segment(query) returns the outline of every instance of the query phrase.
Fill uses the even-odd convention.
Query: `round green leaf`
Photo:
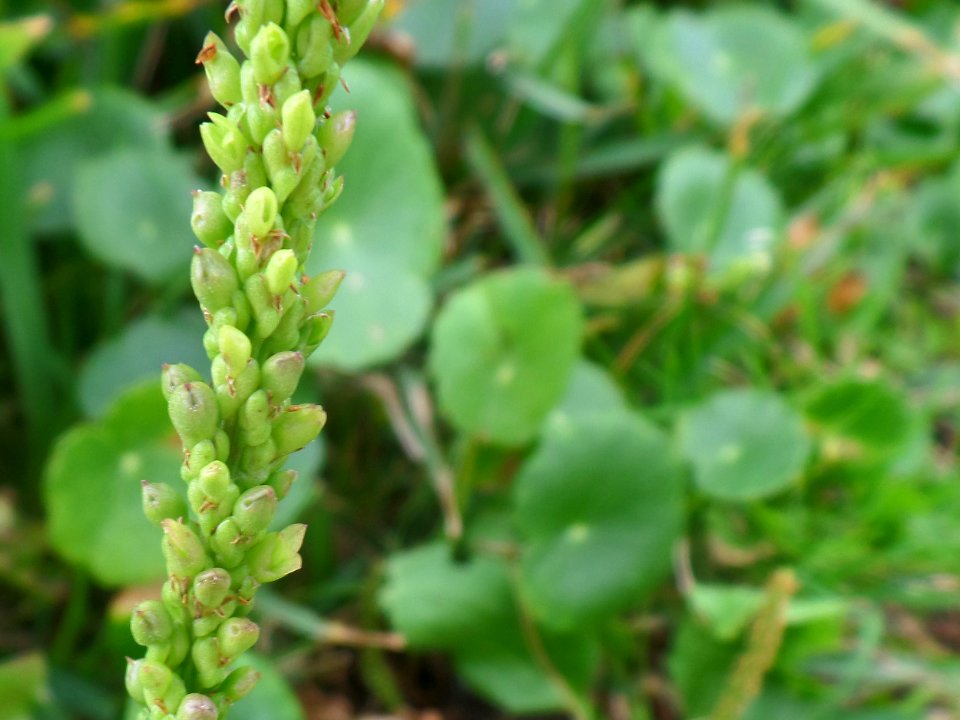
[[[581,311],[571,287],[536,268],[518,268],[486,276],[452,296],[436,321],[433,331],[430,366],[437,383],[440,406],[459,429],[505,445],[518,445],[530,440],[537,432],[548,412],[563,395],[579,352],[582,329]]]
[[[329,336],[311,358],[311,364],[330,366],[354,372],[391,360],[407,349],[424,330],[433,302],[431,290],[423,278],[387,257],[370,250],[352,247],[346,238],[352,237],[349,225],[334,227],[331,245],[343,248],[339,254],[328,248],[327,267],[344,269],[347,274],[331,306],[336,313],[334,324]]]
[[[315,246],[308,267],[313,271],[339,266],[344,249],[355,248],[389,260],[396,269],[402,268],[423,276],[431,274],[439,265],[445,228],[442,185],[429,143],[420,128],[409,83],[400,71],[390,66],[358,60],[350,63],[344,74],[351,92],[338,94],[333,101],[333,109],[354,109],[357,115],[355,135],[351,147],[336,169],[346,182],[341,197],[318,221]]]
[[[814,394],[806,405],[806,415],[828,433],[857,443],[861,448],[880,455],[890,454],[901,448],[910,437],[911,425],[911,415],[903,394],[881,380],[848,379],[827,385]]]
[[[657,185],[656,206],[671,248],[678,252],[707,255],[709,274],[715,278],[734,278],[743,273],[763,272],[768,269],[781,234],[782,216],[781,203],[776,191],[762,175],[750,169],[733,170],[729,157],[702,147],[692,147],[675,153],[667,160],[660,172]]]
[[[490,557],[476,556],[467,561],[457,562],[451,556],[451,549],[441,541],[391,556],[387,564],[386,583],[381,592],[380,601],[393,626],[405,636],[413,648],[448,648],[470,644],[469,635],[495,624],[504,616],[509,616],[513,613],[509,580],[502,562]]]
[[[565,425],[549,427],[539,447],[519,472],[515,485],[516,525],[527,540],[522,559],[524,596],[542,623],[563,629],[598,620],[627,606],[657,585],[669,572],[672,545],[682,530],[682,481],[665,435],[638,416],[619,412],[610,415],[576,419]]]
[[[58,440],[46,468],[44,489],[51,543],[62,556],[87,570],[104,585],[116,586],[146,583],[164,577],[164,565],[160,550],[161,532],[147,521],[141,509],[141,480],[162,481],[179,486],[180,449],[167,416],[166,405],[157,380],[126,392],[114,405],[102,421],[77,425]]]
[[[555,426],[565,426],[588,417],[613,414],[618,412],[629,413],[629,408],[619,388],[604,368],[585,360],[580,360],[574,368],[566,391],[560,402],[551,410],[543,427],[546,429]]]
[[[191,257],[190,250],[195,241],[188,222],[192,207],[191,191],[203,183],[191,170],[188,159],[161,152],[137,149],[115,151],[85,163],[78,168],[74,204],[80,238],[87,249],[106,264],[133,272],[146,281],[159,282],[166,280],[177,270],[185,272]]]
[[[209,362],[201,344],[201,338],[206,327],[199,312],[192,310],[173,320],[150,316],[142,318],[126,327],[119,336],[98,345],[88,358],[80,373],[78,394],[82,409],[88,417],[98,417],[103,415],[125,388],[134,383],[150,378],[157,379],[164,363],[184,362],[202,371]]]
[[[693,465],[695,482],[703,492],[718,499],[737,501],[753,500],[774,494],[786,488],[801,474],[810,452],[811,443],[800,416],[779,396],[770,392],[750,389],[735,389],[720,392],[682,416],[678,428],[679,445],[683,454]]]
[[[236,667],[253,666],[260,674],[260,678],[253,690],[229,709],[230,720],[262,720],[266,718],[273,720],[304,720],[304,712],[296,695],[287,681],[271,660],[255,653],[246,653],[237,662]]]
[[[720,8],[702,16],[682,10],[674,12],[658,28],[650,54],[654,68],[717,124],[732,124],[749,112],[756,111],[778,117],[791,113],[808,97],[817,80],[816,70],[809,56],[806,40],[797,27],[773,10],[752,6]]]

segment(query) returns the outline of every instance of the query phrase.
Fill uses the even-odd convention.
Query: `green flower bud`
[[[275,491],[280,500],[284,499],[288,494],[298,476],[297,470],[287,469],[271,474],[267,482]]]
[[[270,292],[266,280],[262,274],[256,274],[247,279],[244,285],[244,290],[252,311],[253,316],[256,321],[256,335],[260,338],[266,338],[275,330],[280,321],[280,313],[276,305],[274,297]]]
[[[298,184],[289,196],[284,206],[284,217],[289,219],[288,232],[291,236],[289,247],[295,250],[301,262],[305,261],[313,238],[313,222],[323,204],[325,195],[322,185],[327,168],[324,156],[320,153],[307,168]],[[299,226],[300,232],[297,236]]]
[[[205,38],[203,47],[198,56],[196,62],[203,65],[211,92],[215,99],[222,105],[227,107],[240,102],[242,98],[240,87],[240,66],[221,39],[214,33],[210,31]]]
[[[269,527],[277,508],[278,501],[274,489],[268,485],[260,485],[245,491],[237,500],[233,509],[233,517],[242,532],[248,536],[255,536]]]
[[[240,460],[240,465],[243,471],[245,485],[252,486],[264,483],[272,470],[276,457],[276,443],[269,437],[265,442],[258,445],[251,445],[245,448]]]
[[[184,463],[184,468],[187,472],[187,481],[196,478],[205,466],[217,459],[217,452],[215,444],[210,440],[205,440],[193,446],[186,455]]]
[[[240,415],[240,426],[245,443],[249,446],[255,446],[263,443],[271,436],[270,413],[270,406],[269,399],[265,391],[261,389],[253,393],[246,401]]]
[[[142,488],[142,503],[143,511],[150,522],[159,527],[164,519],[174,519],[187,516],[187,509],[181,495],[170,486],[164,483],[153,483],[143,480],[141,484]]]
[[[300,182],[301,176],[294,164],[289,152],[286,148],[281,130],[275,128],[265,136],[263,144],[263,161],[269,179],[277,198],[279,204],[283,204]]]
[[[298,347],[299,343],[300,330],[302,326],[305,313],[305,302],[300,298],[296,298],[284,314],[273,334],[268,338],[263,347],[264,351],[271,354]]]
[[[185,364],[164,364],[162,371],[162,379],[161,386],[165,399],[169,400],[170,396],[178,387],[187,383],[198,381],[202,379],[200,373],[189,366]]]
[[[218,720],[219,714],[217,707],[211,698],[205,695],[196,693],[192,693],[185,696],[181,702],[176,715],[176,720]]]
[[[191,265],[191,283],[195,294],[202,306],[212,313],[229,306],[232,300],[232,296],[239,286],[237,275],[227,259],[217,251],[210,248],[204,248],[195,250]]]
[[[251,42],[250,57],[257,82],[264,85],[271,85],[278,81],[286,70],[290,54],[290,44],[289,39],[285,32],[276,23],[270,23],[261,27]]]
[[[248,145],[247,140],[237,125],[224,116],[216,113],[208,113],[211,121],[200,126],[201,137],[208,154],[223,173],[229,174],[242,169]]]
[[[227,518],[219,524],[210,540],[211,547],[213,548],[220,563],[228,569],[235,567],[243,561],[244,557],[243,551],[239,546],[243,539],[243,535],[235,521],[231,518]]]
[[[238,374],[244,370],[251,358],[252,349],[250,340],[244,333],[232,326],[226,325],[219,329],[218,342],[219,349],[232,376]]]
[[[340,270],[331,270],[319,274],[311,278],[304,283],[300,291],[307,303],[306,310],[308,315],[312,315],[326,308],[333,299],[345,276],[344,272]]]
[[[134,639],[139,645],[148,646],[167,642],[171,637],[173,630],[173,622],[160,600],[148,600],[140,603],[135,607],[131,616],[131,631]]]
[[[352,111],[342,111],[334,115],[321,125],[317,133],[317,138],[326,160],[327,167],[334,167],[342,158],[351,145],[355,133],[356,123],[356,113]]]
[[[324,340],[332,327],[335,315],[333,311],[328,311],[315,314],[308,317],[301,332],[299,348],[307,358]]]
[[[318,405],[291,405],[273,421],[273,438],[276,444],[278,457],[282,457],[302,448],[318,436],[326,421],[326,412]]]
[[[333,63],[333,46],[335,42],[333,38],[332,26],[326,19],[319,15],[314,15],[300,27],[296,37],[298,56],[297,69],[304,78],[312,78],[323,75]]]
[[[287,149],[291,152],[297,152],[301,150],[308,137],[313,134],[316,118],[312,103],[312,99],[309,90],[303,90],[291,96],[284,102],[281,113],[283,138]]]
[[[226,462],[230,454],[230,439],[226,432],[222,430],[219,430],[214,437],[214,443],[216,450],[216,459]]]
[[[194,191],[193,196],[193,210],[191,216],[191,226],[196,237],[207,246],[213,248],[219,247],[229,237],[234,227],[223,210],[223,198],[219,193],[207,191]]]
[[[221,689],[228,701],[232,703],[237,701],[244,697],[254,688],[260,677],[260,673],[250,666],[246,666],[236,669],[227,677],[223,684]]]
[[[203,382],[193,382],[179,386],[168,400],[168,412],[172,422],[185,447],[191,447],[204,440],[213,438],[217,432],[218,410],[215,396],[211,388]]]
[[[180,583],[169,579],[162,585],[161,595],[161,599],[166,610],[173,620],[175,624],[181,625],[189,620],[184,597],[185,588],[182,588]]]
[[[299,569],[302,565],[302,559],[298,553],[306,530],[306,525],[296,524],[288,527],[278,533],[269,533],[259,542],[251,548],[247,555],[250,571],[256,580],[263,583],[276,581],[286,575]]]
[[[256,236],[261,238],[266,236],[274,227],[278,210],[277,197],[269,187],[260,187],[251,192],[246,202],[243,213],[251,231]]]
[[[174,618],[173,632],[169,641],[169,653],[166,661],[170,667],[178,667],[189,654],[191,640],[185,624]]]
[[[210,609],[218,608],[223,603],[230,591],[231,579],[230,574],[222,568],[212,568],[199,573],[195,578],[193,584],[194,595],[201,604]]]
[[[205,494],[217,501],[221,500],[231,486],[231,479],[230,472],[227,466],[223,461],[215,460],[210,462],[200,470],[198,478],[198,484]]]
[[[226,675],[226,670],[221,664],[222,657],[217,639],[213,636],[194,641],[191,654],[194,665],[198,673],[199,687],[206,689],[215,687],[222,682]]]
[[[386,0],[370,0],[366,7],[354,21],[350,23],[346,35],[349,39],[347,43],[337,45],[334,49],[334,57],[337,63],[342,64],[356,55],[369,36],[375,25]]]
[[[339,0],[336,4],[336,13],[339,20],[344,26],[350,26],[356,21],[371,2],[371,0]]]
[[[138,676],[137,677],[140,685],[145,693],[149,693],[158,696],[162,696],[170,686],[173,681],[174,676],[172,671],[168,667],[161,663],[150,660],[144,660],[140,662]]]
[[[143,660],[133,660],[127,657],[127,666],[125,676],[125,686],[128,693],[132,699],[139,703],[144,703],[143,690],[139,676]]]
[[[173,576],[179,578],[191,578],[203,570],[209,563],[200,540],[194,532],[183,523],[167,519],[162,524],[164,535],[162,542],[162,548],[168,571]]]
[[[231,658],[237,657],[253,647],[259,639],[260,630],[257,624],[245,618],[230,618],[221,625],[218,631],[217,636],[222,654]]]
[[[268,290],[274,295],[283,295],[294,282],[298,265],[296,257],[293,251],[288,249],[282,249],[277,251],[271,256],[264,273]]]
[[[296,389],[305,367],[305,361],[303,356],[300,352],[287,351],[274,354],[264,362],[261,375],[262,386],[267,393],[270,401],[273,405],[278,405],[291,397]]]
[[[272,87],[273,97],[277,107],[281,108],[290,98],[303,89],[299,74],[296,67],[292,62],[288,62],[287,69],[277,82]]]

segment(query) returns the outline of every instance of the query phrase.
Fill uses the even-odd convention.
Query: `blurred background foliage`
[[[392,0],[364,58],[349,68],[335,106],[356,108],[360,119],[341,200],[321,221],[310,269],[344,268],[336,325],[301,393],[326,405],[331,418],[321,442],[297,455],[300,481],[278,520],[308,522],[305,568],[259,602],[261,686],[230,717],[252,719],[575,717],[626,720],[706,718],[887,720],[960,717],[960,481],[955,454],[960,405],[960,9],[952,0],[640,3],[630,0]],[[217,181],[198,143],[197,124],[213,105],[193,59],[208,28],[224,30],[224,6],[210,0],[0,1],[0,319],[0,718],[113,719],[124,714],[122,678],[130,606],[160,588],[159,537],[139,510],[139,480],[174,477],[179,455],[158,388],[161,362],[201,364],[203,322],[188,287],[190,191]]]

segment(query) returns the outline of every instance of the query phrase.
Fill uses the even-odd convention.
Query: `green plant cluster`
[[[176,0],[52,3],[10,0],[0,22],[0,324],[0,715],[47,720],[135,720],[145,707],[123,691],[124,656],[153,715],[200,715],[230,701],[230,720],[302,720],[312,716],[662,720],[903,720],[960,716],[957,593],[960,588],[960,334],[960,204],[960,9],[954,1],[387,0],[361,56],[332,71],[362,32],[346,23],[347,2],[234,5]],[[299,82],[277,79],[288,45]],[[321,420],[320,402],[332,419],[312,442]],[[301,53],[320,47],[308,72]]]
[[[317,404],[290,404],[306,363],[331,328],[333,313],[325,311],[342,279],[341,270],[308,277],[302,275],[318,216],[337,199],[343,185],[333,171],[352,139],[355,117],[349,112],[332,115],[323,108],[339,82],[341,65],[358,52],[382,8],[383,0],[343,0],[332,4],[275,0],[248,0],[234,3],[227,14],[239,17],[233,36],[247,58],[240,64],[217,34],[209,33],[197,59],[204,67],[214,98],[227,110],[199,126],[204,146],[222,173],[223,192],[196,191],[191,225],[204,247],[195,249],[190,281],[208,325],[202,343],[211,362],[211,384],[186,364],[166,365],[161,382],[170,418],[183,447],[182,479],[187,485],[187,505],[171,484],[143,482],[143,509],[150,521],[162,528],[167,577],[160,600],[146,600],[132,608],[131,627],[134,640],[147,650],[143,659],[129,661],[125,683],[132,698],[145,706],[139,717],[160,720],[216,720],[252,689],[260,674],[250,666],[231,669],[234,661],[258,642],[259,626],[247,617],[261,584],[275,581],[301,567],[300,549],[307,525],[297,523],[271,533],[278,502],[288,495],[297,472],[283,469],[287,456],[314,441],[326,421],[325,411]]]

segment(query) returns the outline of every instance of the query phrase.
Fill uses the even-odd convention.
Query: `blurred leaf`
[[[704,624],[691,617],[685,617],[674,635],[667,663],[670,678],[679,693],[683,711],[681,717],[693,718],[706,717],[726,684],[728,671],[737,656],[739,643],[718,641]]]
[[[434,325],[430,363],[438,388],[440,406],[457,427],[465,431],[504,445],[519,445],[532,438],[552,406],[562,397],[579,352],[582,327],[581,311],[572,290],[567,284],[533,268],[517,268],[488,275],[451,296]]]
[[[42,40],[49,33],[53,26],[53,22],[50,16],[44,15],[35,16],[0,22],[0,72],[4,72],[19,61],[31,48]]]
[[[536,66],[543,62],[561,40],[569,24],[574,18],[582,5],[597,0],[521,0],[508,27],[509,51],[521,62],[528,65]]]
[[[270,659],[255,653],[246,653],[237,662],[237,666],[253,666],[260,674],[260,678],[253,690],[245,697],[232,706],[229,713],[231,720],[262,720],[266,718],[273,720],[304,720],[305,715],[298,699],[287,681]]]
[[[346,270],[347,274],[331,307],[336,313],[335,323],[328,338],[311,358],[312,365],[334,366],[346,371],[356,371],[390,361],[400,354],[420,335],[427,323],[433,301],[431,289],[422,277],[376,251],[359,248],[351,252],[348,240],[344,240],[343,251],[337,262],[327,266]],[[331,242],[335,245],[343,238],[352,237],[350,227],[343,225],[332,229]]]
[[[564,706],[564,696],[536,654],[531,652],[518,615],[507,569],[501,559],[479,555],[462,562],[452,559],[449,546],[437,542],[393,555],[388,562],[386,584],[381,593],[380,602],[395,628],[403,633],[414,647],[447,649],[453,653],[459,673],[480,693],[511,712],[525,713],[555,710]],[[592,640],[582,635],[555,635],[537,630],[550,661],[579,692],[587,687],[596,665],[596,648]]]
[[[573,418],[566,424],[549,426],[538,449],[522,467],[515,481],[516,524],[526,539],[522,561],[524,597],[541,621],[554,628],[573,628],[605,617],[635,602],[652,589],[669,573],[672,546],[681,533],[683,513],[681,476],[665,435],[638,416],[620,412],[611,415]]]
[[[2,705],[0,716],[6,720],[31,720],[38,705],[43,702],[47,694],[47,665],[45,657],[39,651],[4,660],[0,665],[0,701]]]
[[[356,131],[351,147],[336,169],[346,182],[342,196],[318,221],[315,247],[309,263],[311,271],[342,266],[340,259],[347,250],[361,251],[389,259],[393,265],[425,277],[433,273],[439,265],[445,229],[442,185],[429,144],[420,127],[409,82],[399,70],[389,65],[355,60],[344,73],[351,92],[336,94],[333,110],[354,109],[357,115]]]
[[[630,410],[618,386],[604,368],[585,360],[580,360],[574,368],[565,394],[557,405],[551,410],[543,427],[544,432],[561,432],[565,429],[582,423],[585,419],[621,413],[628,414]]]
[[[137,149],[115,151],[84,163],[77,171],[74,205],[81,240],[87,249],[106,264],[133,272],[148,282],[158,283],[167,280],[176,271],[186,272],[195,240],[189,222],[192,206],[190,192],[204,184],[191,170],[189,160],[166,153]]]
[[[806,405],[805,410],[808,417],[828,434],[856,442],[862,449],[884,456],[895,453],[910,436],[911,417],[903,395],[885,382],[878,380],[849,379],[823,386],[811,398]]]
[[[487,55],[503,42],[519,0],[408,0],[402,13],[391,23],[390,28],[409,36],[413,42],[415,63],[420,66],[432,69],[444,68],[459,65],[478,65],[483,63]]]
[[[750,112],[756,111],[777,117],[790,114],[808,97],[817,80],[815,69],[809,57],[806,40],[791,22],[772,9],[743,5],[715,9],[699,16],[684,10],[674,11],[660,24],[647,53],[648,60],[663,78],[677,87],[715,123],[732,124]]]
[[[472,634],[485,632],[505,615],[509,616],[513,612],[509,579],[502,563],[494,558],[479,555],[459,563],[451,557],[451,549],[445,543],[437,542],[392,555],[388,561],[385,584],[381,592],[380,601],[394,628],[403,634],[413,648],[456,648],[470,643]]]
[[[153,378],[158,385],[163,364],[183,362],[203,372],[210,363],[200,341],[206,327],[199,312],[192,310],[183,312],[177,319],[166,319],[154,316],[146,316],[125,327],[120,335],[98,345],[87,359],[80,373],[78,391],[80,403],[86,417],[101,417],[127,387],[137,382]]]
[[[24,177],[28,190],[30,219],[34,228],[42,232],[62,232],[74,224],[73,203],[76,169],[86,160],[97,157],[109,151],[125,147],[138,149],[142,152],[166,150],[169,146],[167,139],[168,131],[160,110],[141,96],[115,88],[105,88],[88,93],[75,93],[71,113],[50,127],[39,127],[22,142]]]
[[[434,300],[427,279],[438,267],[445,228],[442,187],[428,145],[418,125],[413,101],[402,73],[383,65],[360,62],[352,63],[345,76],[352,92],[338,104],[356,109],[358,118],[354,143],[338,169],[346,179],[342,198],[319,220],[315,247],[307,266],[310,274],[334,267],[346,271],[347,277],[333,306],[338,317],[330,336],[310,361],[316,365],[330,365],[353,372],[391,360],[404,351],[422,332]]]
[[[681,417],[677,431],[680,450],[693,465],[695,482],[705,494],[718,499],[734,501],[754,500],[774,494],[789,486],[801,474],[811,449],[811,443],[799,415],[779,396],[770,392],[751,389],[734,389],[719,392]]]
[[[730,586],[712,585],[697,583],[691,591],[689,600],[691,608],[701,621],[708,625],[716,639],[725,642],[736,639],[748,625],[763,604],[764,594],[762,589],[744,586]]]
[[[44,489],[51,543],[62,556],[86,569],[102,584],[112,586],[149,583],[163,577],[164,565],[160,550],[161,532],[147,521],[141,510],[141,480],[164,481],[179,486],[180,449],[167,416],[166,404],[157,381],[152,381],[123,394],[101,421],[77,425],[58,440],[46,468]]]
[[[728,157],[702,147],[692,147],[672,155],[660,169],[657,187],[656,206],[673,251],[707,255],[709,262],[709,273],[715,277],[735,276],[742,272],[766,271],[771,263],[771,255],[779,242],[782,219],[781,203],[776,191],[762,175],[752,170],[735,168]]]

